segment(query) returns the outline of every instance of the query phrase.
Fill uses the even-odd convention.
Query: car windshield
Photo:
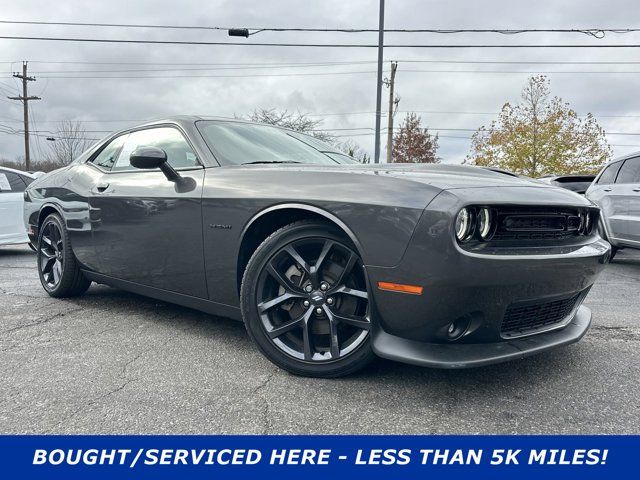
[[[336,149],[312,137],[272,126],[230,121],[200,121],[196,123],[205,140],[216,156],[224,163],[233,165],[271,163],[325,164],[333,165],[338,164],[357,163],[349,157],[336,151]]]

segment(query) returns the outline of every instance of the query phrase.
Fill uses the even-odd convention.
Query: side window
[[[175,128],[169,127],[161,127],[137,131],[130,133],[120,153],[112,171],[126,170],[131,169],[129,158],[132,152],[140,147],[151,146],[163,149],[167,155],[168,163],[175,168],[181,168],[198,166],[199,164],[195,154],[180,131]]]
[[[620,169],[622,162],[617,162],[608,166],[607,166],[599,178],[596,184],[614,184],[617,174]]]
[[[619,173],[617,178],[616,183],[640,183],[640,156],[635,158],[627,159],[622,166]]]
[[[26,188],[26,183],[22,180],[21,176],[15,173],[6,171],[2,171],[0,174],[0,192],[4,193],[17,192],[23,192]]]
[[[25,184],[27,186],[31,184],[34,180],[34,178],[23,176],[25,175],[20,175],[20,177]]]
[[[99,153],[91,162],[96,165],[106,170],[110,170],[112,169],[122,150],[124,144],[129,134],[124,134],[114,139],[105,147]]]

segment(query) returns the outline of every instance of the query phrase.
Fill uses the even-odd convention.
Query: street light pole
[[[383,56],[384,30],[384,11],[385,5],[384,0],[380,0],[379,15],[379,27],[378,50],[377,90],[376,103],[376,114],[375,137],[374,163],[380,163],[380,146],[381,124],[382,82]]]

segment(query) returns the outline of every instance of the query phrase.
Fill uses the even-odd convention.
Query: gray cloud
[[[31,60],[30,69],[40,78],[30,84],[31,92],[44,98],[32,105],[37,128],[43,131],[55,128],[56,119],[87,119],[87,130],[113,130],[141,120],[182,113],[228,116],[247,113],[256,107],[289,109],[310,113],[372,112],[375,108],[375,74],[274,77],[114,79],[81,79],[82,73],[68,73],[77,78],[47,78],[46,72],[128,68],[124,66],[37,63],[45,61],[71,61],[196,63],[266,63],[336,61],[375,61],[375,49],[325,49],[205,46],[120,45],[0,40],[0,62]],[[640,115],[640,99],[637,94],[640,65],[473,65],[399,63],[396,92],[401,96],[400,111],[497,112],[504,101],[517,101],[527,74],[408,72],[412,70],[496,70],[551,71],[583,70],[639,71],[635,74],[550,74],[553,93],[568,101],[581,114],[593,112],[607,131],[640,132],[640,118],[608,118],[601,115]],[[171,2],[163,0],[93,2],[69,1],[52,3],[44,0],[7,3],[2,8],[3,19],[235,26],[377,27],[377,0],[330,1],[256,0]],[[633,0],[601,2],[591,1],[429,1],[387,1],[387,28],[554,28],[635,27],[640,25],[640,12]],[[561,49],[493,50],[387,49],[385,59],[416,60],[638,61],[638,49],[599,50]],[[2,34],[227,41],[225,32],[22,26],[2,25]],[[387,43],[640,43],[640,35],[611,35],[600,41],[579,35],[533,34],[512,36],[482,35],[387,35]],[[376,42],[376,34],[264,33],[248,40],[270,42]],[[491,121],[491,115],[445,114],[422,114],[423,123],[431,127],[474,129]],[[374,64],[313,68],[192,72],[196,74],[249,74],[375,70]],[[374,127],[374,114],[325,117],[325,128]],[[440,153],[445,161],[460,162],[469,150],[467,139],[442,137]],[[0,124],[20,128],[21,105],[0,100]],[[22,153],[22,137],[0,133],[0,157],[14,158]],[[617,155],[640,149],[639,136],[609,136],[614,147]],[[17,91],[18,84],[9,76],[20,64],[0,63],[0,92]],[[353,136],[370,153],[373,149],[373,135]],[[33,138],[35,156],[48,147],[44,138]],[[445,135],[470,136],[469,132],[441,132]]]

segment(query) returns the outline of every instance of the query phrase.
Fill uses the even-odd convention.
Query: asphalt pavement
[[[0,433],[161,433],[165,434],[268,433],[532,433],[573,434],[640,433],[640,251],[622,250],[600,278],[585,301],[594,313],[593,327],[579,344],[513,362],[471,370],[441,371],[379,360],[361,373],[335,381],[295,377],[273,366],[253,347],[241,323],[94,284],[84,297],[64,300],[49,298],[39,284],[33,253],[26,246],[0,247]]]

